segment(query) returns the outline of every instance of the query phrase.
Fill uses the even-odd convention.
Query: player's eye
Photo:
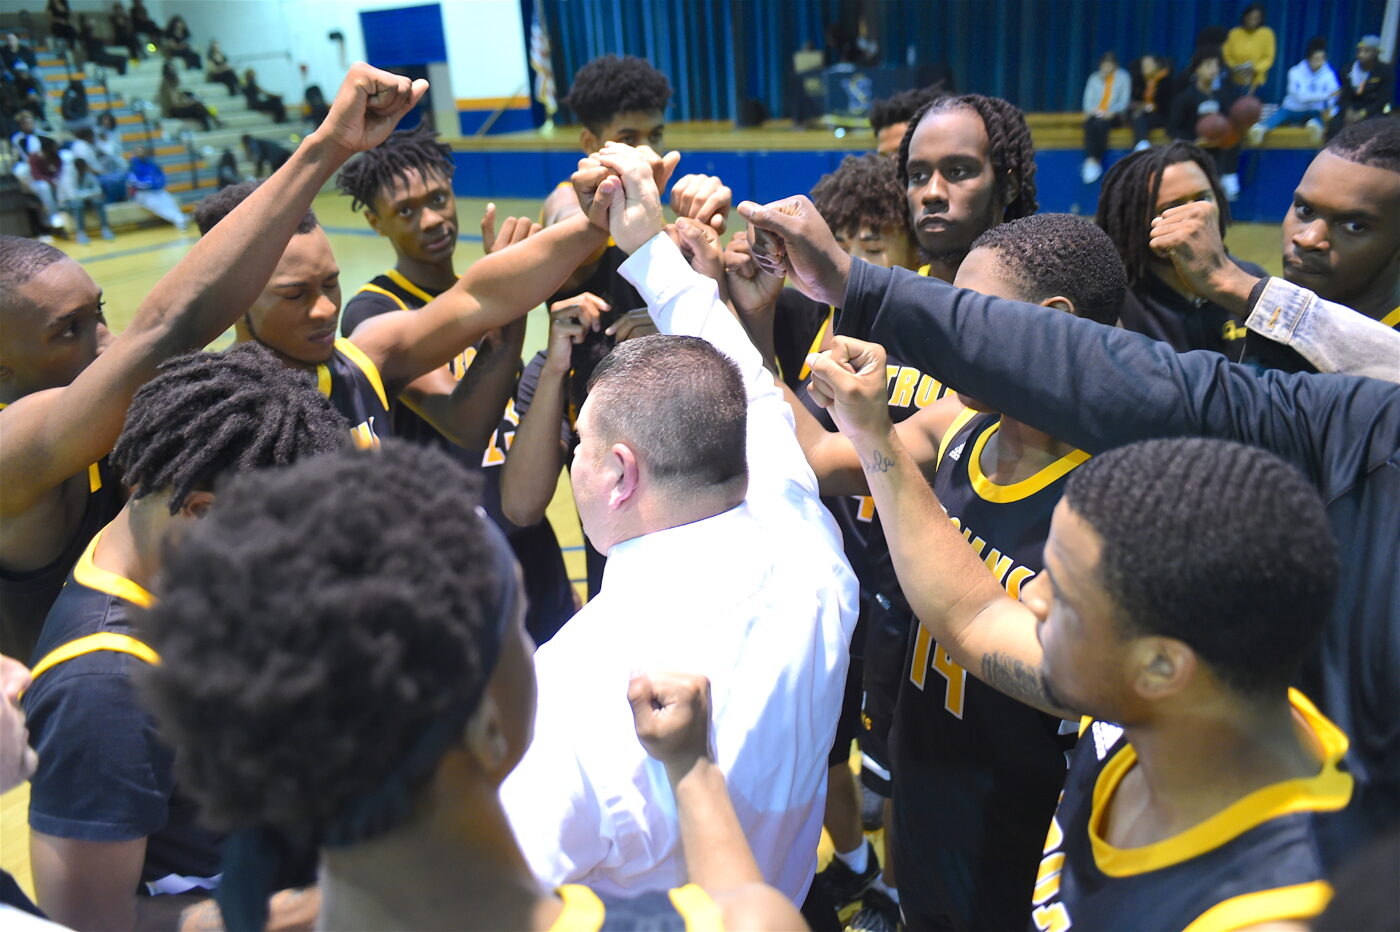
[[[412,216],[414,212],[413,208],[409,207],[402,207],[397,212],[399,217],[406,219]]]
[[[1359,234],[1367,232],[1368,228],[1364,223],[1353,221],[1348,221],[1341,224],[1342,228],[1349,234]]]
[[[1314,211],[1308,205],[1304,204],[1295,203],[1294,208],[1295,216],[1302,220],[1311,220],[1315,215]]]
[[[300,289],[297,289],[292,291],[287,291],[279,294],[279,297],[287,301],[299,301],[304,295],[304,291]]]
[[[96,313],[96,322],[105,326],[107,322],[105,312],[106,301],[99,301]]]

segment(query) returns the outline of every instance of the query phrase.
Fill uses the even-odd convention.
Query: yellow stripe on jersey
[[[97,566],[93,560],[93,555],[105,529],[94,536],[74,567],[73,574],[75,581],[88,588],[121,598],[143,608],[150,608],[155,601],[151,593],[135,582],[118,574]]]
[[[985,501],[996,503],[1005,503],[1023,500],[1041,491],[1089,459],[1091,454],[1078,450],[1074,450],[1024,480],[1008,485],[997,484],[984,475],[980,467],[980,456],[989,438],[1000,429],[999,419],[977,437],[967,463],[972,486],[978,495]]]
[[[917,274],[924,277],[929,277],[931,270],[931,264],[926,264],[921,266],[917,270]]]
[[[335,349],[339,351],[347,358],[361,369],[375,390],[381,403],[387,410],[389,406],[386,394],[379,371],[376,366],[363,351],[349,340],[344,338],[336,338],[334,345]],[[329,395],[328,391],[324,393]]]
[[[724,925],[722,915],[718,906],[702,888],[695,884],[688,884],[667,891],[672,904],[684,919],[686,932],[722,932]]]
[[[597,932],[602,926],[605,915],[605,906],[593,891],[586,886],[574,884],[566,884],[558,887],[556,891],[564,902],[563,908],[548,932]]]
[[[1352,795],[1353,777],[1337,768],[1348,747],[1347,737],[1300,692],[1291,688],[1288,695],[1294,712],[1321,747],[1324,755],[1319,774],[1313,777],[1282,781],[1256,790],[1193,827],[1160,842],[1133,848],[1116,848],[1103,839],[1103,831],[1112,798],[1123,778],[1138,762],[1132,744],[1126,744],[1101,770],[1094,785],[1088,833],[1096,866],[1110,877],[1125,877],[1173,866],[1221,847],[1251,829],[1273,819],[1297,812],[1334,811],[1344,808]]]
[[[390,269],[385,273],[388,278],[401,288],[423,301],[425,304],[433,301],[433,296],[429,294],[414,284],[399,272],[395,269]]]
[[[1396,328],[1400,328],[1400,306],[1396,308],[1383,317],[1380,322],[1387,327]]]
[[[1333,891],[1330,885],[1324,881],[1315,881],[1288,887],[1260,891],[1231,898],[1213,906],[1187,926],[1184,932],[1227,932],[1283,920],[1307,920],[1320,914],[1331,899]]]
[[[957,434],[977,412],[971,409],[964,408],[951,423],[941,439],[935,464],[935,469],[940,466],[945,454],[953,439]]]
[[[160,656],[146,644],[131,636],[115,632],[97,632],[63,644],[46,654],[30,671],[31,681],[53,667],[82,655],[100,651],[108,651],[130,654],[151,665],[160,664]]]
[[[402,298],[386,289],[372,283],[367,283],[360,288],[356,293],[371,292],[381,294],[387,296],[397,304],[400,310],[408,310],[407,306]]]
[[[823,340],[834,319],[835,306],[831,304],[829,312],[816,334],[807,355],[820,353]],[[799,381],[805,380],[810,373],[810,367],[804,358],[803,365],[798,376]]]
[[[89,466],[88,471],[90,493],[94,493],[98,491],[102,488],[102,481],[100,471],[98,464],[94,463]]]

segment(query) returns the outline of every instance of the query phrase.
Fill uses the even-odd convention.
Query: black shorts
[[[843,701],[837,724],[835,739],[828,760],[828,769],[849,761],[852,741],[857,740],[863,732],[862,723],[863,661],[859,656],[852,655],[844,688]]]
[[[913,616],[878,594],[870,602],[866,628],[864,673],[863,726],[860,742],[863,757],[862,782],[867,788],[888,799],[891,795],[889,736],[895,706],[906,667],[906,656]]]

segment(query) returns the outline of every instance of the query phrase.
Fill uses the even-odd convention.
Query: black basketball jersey
[[[1324,759],[1319,775],[1265,786],[1182,833],[1151,845],[1118,849],[1105,840],[1104,831],[1114,793],[1138,760],[1120,726],[1088,720],[1073,757],[1062,799],[1050,825],[1032,895],[1030,928],[1042,932],[1063,932],[1072,928],[1218,932],[1282,920],[1307,920],[1321,912],[1331,895],[1317,850],[1314,822],[1318,814],[1343,809],[1352,794],[1352,776],[1338,768],[1347,747],[1347,737],[1296,690],[1289,690],[1294,712],[1322,748]]]
[[[86,470],[88,493],[79,525],[62,552],[43,568],[24,572],[0,571],[0,652],[24,660],[30,656],[48,613],[75,563],[92,537],[116,516],[124,505],[123,489],[105,456]]]
[[[318,365],[315,372],[318,389],[350,423],[354,443],[361,448],[378,447],[380,433],[392,436],[389,404],[380,374],[372,360],[357,346],[347,339],[336,338],[332,357],[325,363]]]
[[[721,910],[700,886],[689,884],[663,892],[649,892],[625,897],[600,894],[583,885],[570,884],[560,886],[556,891],[564,901],[564,908],[551,927],[551,932],[720,932],[724,928]]]
[[[1023,927],[1044,835],[1066,775],[1065,751],[1073,744],[1074,727],[1010,698],[966,672],[922,626],[914,622],[891,733],[896,863],[921,865],[920,882],[900,891],[910,928],[948,924],[953,928],[1003,929]],[[1041,569],[1051,516],[1069,473],[1089,457],[1075,450],[1025,480],[1008,486],[994,484],[982,471],[979,457],[1000,426],[1000,415],[964,411],[943,437],[933,486],[950,519],[1013,598]]]

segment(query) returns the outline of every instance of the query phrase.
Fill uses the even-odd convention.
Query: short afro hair
[[[935,85],[926,87],[907,89],[896,93],[888,98],[878,99],[871,104],[869,118],[872,129],[877,134],[887,127],[909,122],[918,111],[934,99],[949,95],[942,87]]]
[[[597,135],[619,114],[633,112],[664,111],[672,94],[672,89],[666,77],[644,59],[633,56],[606,55],[592,60],[579,69],[563,102],[591,132]]]
[[[868,225],[877,230],[893,227],[907,232],[909,214],[905,193],[892,159],[873,153],[846,156],[836,171],[823,176],[811,190],[810,197],[818,212],[833,231],[844,235]]]
[[[266,474],[241,476],[230,482],[206,517],[167,555],[157,603],[141,620],[142,629],[164,662],[146,672],[145,693],[163,735],[176,750],[177,777],[201,807],[201,817],[222,830],[269,826],[289,837],[317,838],[358,800],[380,788],[429,726],[481,694],[494,660],[482,650],[484,626],[501,626],[501,617],[487,611],[500,585],[496,556],[477,506],[479,481],[447,453],[387,438],[379,449],[341,451]],[[400,787],[410,798],[422,783]]]
[[[157,375],[138,390],[129,407],[125,424],[110,457],[137,499],[170,489],[169,512],[175,514],[191,491],[213,490],[218,479],[252,469],[284,466],[306,457],[342,449],[349,442],[349,425],[305,372],[284,366],[271,351],[257,343],[243,343],[221,353],[191,352],[163,362]]]
[[[255,179],[228,186],[201,199],[195,207],[194,217],[201,234],[206,234],[236,208],[262,184],[265,179]],[[296,234],[309,233],[319,225],[314,210],[308,209],[296,228]]]
[[[394,132],[381,144],[356,156],[336,176],[337,189],[352,198],[351,207],[356,211],[366,208],[374,210],[374,202],[381,192],[391,189],[411,171],[426,179],[435,176],[447,181],[452,179],[455,169],[450,146],[438,141],[438,134],[426,124],[422,123],[413,128]]]
[[[50,266],[69,257],[59,249],[34,239],[0,234],[0,293],[23,285]]]
[[[1116,323],[1127,284],[1126,275],[1113,243],[1103,231],[1086,219],[1066,214],[1048,213],[1034,215],[994,226],[980,235],[970,248],[991,250],[997,255],[1002,269],[1014,280],[1024,300],[1035,303],[1057,296],[1067,297],[1074,305],[1075,315],[1109,325]]]
[[[1324,150],[1354,163],[1400,173],[1400,115],[1390,114],[1360,121],[1345,128],[1326,145]]]
[[[897,167],[901,184],[907,187],[909,182],[908,163],[912,137],[923,119],[929,115],[961,109],[976,112],[982,120],[989,140],[989,157],[998,185],[1003,187],[1007,205],[1000,220],[1009,221],[1034,214],[1038,210],[1035,153],[1031,134],[1023,112],[1017,107],[1004,99],[975,94],[940,96],[926,103],[910,120],[899,149]]]
[[[1064,491],[1065,504],[1096,530],[1102,542],[1097,578],[1119,611],[1124,636],[1166,636],[1185,642],[1222,682],[1244,697],[1283,691],[1292,680],[1329,614],[1337,583],[1340,561],[1319,492],[1293,467],[1269,451],[1228,441],[1197,437],[1139,442],[1093,457],[1071,474]]]

